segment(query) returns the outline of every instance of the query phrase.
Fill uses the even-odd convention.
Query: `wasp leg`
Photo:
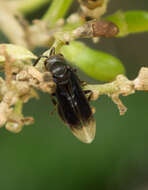
[[[56,55],[55,48],[54,46],[50,51],[49,53],[49,57],[50,56]],[[63,54],[59,53],[57,54],[61,56],[64,57]]]
[[[90,90],[85,90],[84,92],[86,96],[87,94],[87,98],[89,102],[90,101],[92,96],[92,91]]]
[[[48,58],[48,56],[40,55],[35,61],[33,65],[34,66],[36,66],[39,61],[42,57],[47,58]]]
[[[57,102],[56,101],[52,96],[51,99],[51,100],[54,106],[55,106],[54,109],[50,114],[53,115],[55,113],[56,109]]]
[[[81,85],[84,86],[88,84],[84,81],[82,81],[80,80]]]
[[[56,55],[55,54],[55,47],[53,47],[50,52],[49,55],[50,56]]]
[[[56,100],[52,97],[51,96],[51,100],[54,106],[55,105],[56,107],[57,103]]]
[[[60,56],[64,57],[63,54],[59,53]]]
[[[96,111],[95,107],[91,107],[92,112],[94,115]]]

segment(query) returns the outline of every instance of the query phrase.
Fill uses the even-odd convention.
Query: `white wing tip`
[[[88,144],[90,143],[94,140],[96,132],[96,124],[94,120],[93,119],[90,123],[89,121],[89,125],[85,126],[81,127],[83,128],[77,129],[73,128],[72,133],[81,141],[85,143],[89,143]]]

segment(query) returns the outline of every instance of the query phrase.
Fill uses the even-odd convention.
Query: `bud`
[[[22,129],[22,125],[16,122],[7,122],[6,127],[6,129],[14,133],[19,133]]]
[[[78,0],[79,2],[80,3],[85,6],[89,9],[94,9],[102,5],[104,1],[105,0],[94,0],[96,1],[92,0]]]
[[[93,34],[94,37],[113,37],[118,34],[119,30],[117,26],[111,22],[107,21],[97,21],[92,24]]]
[[[111,22],[109,21],[99,21],[94,20],[87,22],[83,25],[77,28],[73,31],[73,36],[76,38],[85,38],[102,37],[113,37],[118,34],[119,30],[117,26]]]

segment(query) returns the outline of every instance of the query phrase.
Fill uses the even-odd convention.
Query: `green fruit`
[[[63,46],[62,48],[62,52],[66,59],[78,67],[83,71],[89,76],[95,79],[103,81],[110,81],[114,79],[119,74],[124,74],[125,72],[124,66],[122,64],[119,59],[116,58],[111,55],[108,54],[97,50],[94,50],[86,46],[84,43],[76,41],[72,41],[69,46]]]

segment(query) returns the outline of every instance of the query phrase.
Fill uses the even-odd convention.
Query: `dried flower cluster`
[[[108,1],[109,0],[100,0],[96,1],[90,0],[86,1],[80,0],[81,13],[75,13],[69,16],[69,17],[65,22],[62,18],[57,22],[55,27],[53,28],[50,27],[48,22],[44,20],[33,20],[33,23],[30,25],[22,16],[17,10],[17,6],[15,6],[8,1],[4,2],[4,1],[1,2],[0,13],[0,27],[3,32],[8,36],[12,43],[20,45],[27,48],[32,49],[38,46],[48,46],[52,44],[55,38],[61,36],[60,39],[65,42],[75,40],[73,39],[81,38],[104,37],[113,37],[118,33],[118,29],[116,25],[111,22],[99,20],[100,17],[105,13]],[[82,26],[74,30],[73,35],[69,35],[69,32],[64,32],[65,34],[63,35],[63,29],[64,23],[73,24],[82,23]],[[90,17],[91,21],[87,23],[86,20],[87,17]]]
[[[37,89],[38,89],[44,92],[51,93],[55,90],[55,85],[49,72],[41,72],[34,67],[30,65],[23,65],[23,67],[20,67],[14,66],[15,60],[10,57],[7,53],[5,49],[5,47],[1,48],[2,51],[3,49],[3,56],[5,56],[5,78],[4,80],[1,76],[0,79],[0,100],[1,98],[0,107],[0,127],[4,126],[5,125],[7,129],[11,131],[16,133],[21,131],[22,127],[25,125],[30,125],[35,120],[31,117],[24,117],[22,113],[22,107],[24,103],[28,102],[29,99],[33,97],[38,97],[36,90]],[[2,56],[2,52],[1,50],[1,54]]]
[[[120,95],[125,96],[135,93],[135,91],[147,91],[148,93],[148,68],[146,67],[142,67],[139,72],[139,74],[135,80],[130,80],[126,77],[122,75],[118,75],[116,78],[116,80],[110,83],[103,84],[99,85],[87,85],[83,88],[86,90],[88,90],[88,89],[93,91],[92,100],[96,100],[100,95],[107,95],[112,98],[113,102],[118,106],[120,113],[120,115],[122,115],[126,112],[127,108],[124,106],[119,97]]]

